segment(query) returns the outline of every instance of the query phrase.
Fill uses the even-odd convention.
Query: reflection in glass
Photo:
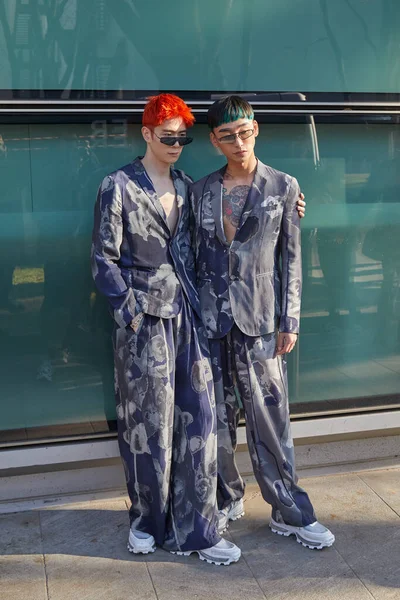
[[[20,439],[34,439],[54,435],[89,434],[110,430],[107,421],[114,418],[114,404],[111,335],[112,324],[106,305],[95,293],[90,271],[89,256],[94,201],[99,183],[106,173],[131,159],[135,143],[124,123],[97,123],[81,126],[4,126],[1,133],[3,150],[0,155],[3,190],[0,200],[0,331],[2,432],[0,443]]]
[[[315,1],[310,6],[310,0],[227,0],[193,0],[189,2],[152,0],[69,0],[37,1],[8,0],[0,3],[0,53],[3,59],[0,74],[0,90],[21,90],[21,97],[29,90],[63,90],[67,99],[71,90],[95,91],[113,90],[200,90],[231,91],[300,90],[304,92],[400,92],[400,68],[398,58],[398,48],[400,32],[400,10],[395,0],[376,0],[372,2],[357,0]],[[185,25],[177,29],[177,22]]]
[[[400,366],[399,309],[399,277],[400,255],[398,240],[400,223],[399,166],[397,156],[400,149],[396,126],[320,125],[316,127],[321,164],[315,168],[311,141],[306,126],[296,125],[264,126],[262,144],[259,155],[272,165],[296,176],[306,196],[308,212],[302,224],[304,283],[302,325],[298,354],[298,379],[293,384],[291,399],[294,413],[299,405],[315,402],[314,410],[347,410],[365,405],[395,405],[399,403]]]
[[[0,127],[0,169],[3,185],[0,200],[0,362],[1,442],[46,437],[51,431],[53,435],[84,434],[108,431],[115,414],[113,386],[111,336],[112,322],[106,305],[93,288],[89,267],[89,249],[96,189],[105,174],[130,161],[143,150],[139,127],[98,121],[87,125],[9,125]],[[316,131],[320,160],[316,162],[315,145],[309,125],[263,124],[257,142],[258,156],[265,162],[298,178],[307,200],[307,216],[302,222],[304,281],[301,333],[296,354],[291,357],[291,394],[292,412],[348,410],[368,405],[399,404],[400,364],[399,324],[400,320],[399,269],[400,265],[399,236],[400,229],[399,168],[400,139],[397,125],[333,125],[316,123]],[[205,126],[196,125],[191,133],[196,141],[185,148],[179,166],[196,179],[222,165],[222,158],[215,155]]]

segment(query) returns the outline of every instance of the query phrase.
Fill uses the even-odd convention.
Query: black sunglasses
[[[178,136],[174,137],[170,136],[160,137],[153,131],[154,135],[159,139],[161,143],[166,145],[169,146],[173,146],[177,141],[179,145],[180,146],[184,146],[189,144],[193,141],[193,137],[182,136]]]

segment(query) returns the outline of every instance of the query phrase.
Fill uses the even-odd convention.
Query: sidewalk
[[[238,563],[227,567],[208,565],[197,558],[173,556],[159,549],[152,555],[135,557],[126,550],[128,527],[127,503],[124,498],[72,504],[21,513],[0,515],[0,600],[298,600],[371,600],[400,599],[400,469],[354,473],[301,480],[313,500],[319,519],[334,531],[337,541],[333,547],[322,551],[312,551],[302,547],[291,538],[283,538],[272,533],[267,526],[269,511],[254,484],[248,485],[245,504],[246,517],[230,525],[228,536],[242,548],[242,558]]]

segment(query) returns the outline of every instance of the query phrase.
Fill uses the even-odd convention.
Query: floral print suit
[[[178,222],[174,233],[170,232],[164,209],[139,158],[104,178],[100,187],[95,208],[92,253],[92,272],[98,290],[107,297],[115,323],[114,338],[115,383],[119,444],[131,503],[130,520],[134,528],[153,535],[157,544],[171,551],[209,548],[218,542],[216,511],[217,468],[216,412],[207,340],[201,320],[189,229],[189,207],[187,201],[187,190],[190,180],[180,171],[171,169],[179,211]],[[142,312],[143,316],[136,333],[129,324]]]
[[[296,207],[300,187],[295,179],[258,161],[253,181],[233,240],[229,245],[224,233],[222,203],[224,168],[191,185],[191,207],[195,223],[193,237],[202,318],[209,339],[218,415],[218,493],[220,509],[244,495],[244,485],[235,462],[236,428],[239,409],[237,395],[241,398],[245,410],[247,439],[255,475],[265,500],[271,504],[274,512],[279,511],[286,523],[296,526],[304,526],[316,521],[309,497],[297,484],[294,462],[293,442],[291,438],[287,386],[286,361],[276,355],[276,331],[297,333],[299,329],[301,290],[301,251],[299,218]]]

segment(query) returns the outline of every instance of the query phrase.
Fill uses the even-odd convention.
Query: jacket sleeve
[[[103,181],[99,189],[95,206],[91,259],[92,273],[97,289],[107,297],[116,322],[121,328],[130,324],[136,315],[136,302],[132,288],[128,288],[122,276],[118,264],[123,236],[122,207],[122,191],[120,185],[116,183],[113,176],[107,176]]]
[[[300,191],[298,183],[296,179],[292,178],[284,206],[282,221],[281,240],[282,274],[282,304],[279,331],[289,333],[299,333],[301,300],[302,276],[301,243],[300,218],[296,207],[298,198]]]

